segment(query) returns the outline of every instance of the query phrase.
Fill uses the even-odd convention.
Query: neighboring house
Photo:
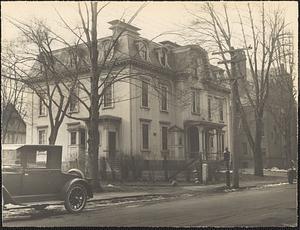
[[[5,127],[3,127],[3,130],[1,130],[2,135],[5,135],[3,144],[21,144],[26,143],[26,125],[24,121],[21,116],[12,104],[8,104],[3,112],[2,117],[3,121],[1,121]]]
[[[285,113],[285,109],[288,95],[287,91],[282,90],[280,85],[276,84],[276,77],[270,74],[269,96],[265,106],[263,118],[263,130],[261,146],[264,168],[271,168],[273,167],[284,168],[288,167],[287,157],[286,140],[284,136],[285,129],[283,129],[285,121],[281,118],[282,114],[280,113]],[[241,168],[254,168],[253,153],[243,129],[241,127],[239,134],[241,146],[240,156]],[[291,129],[291,135],[287,138],[291,138],[291,159],[297,160],[297,110],[295,104],[293,104],[291,109],[292,113],[288,117],[284,116],[285,119],[291,119],[292,126]],[[255,127],[255,123],[254,112],[250,106],[244,108],[246,112],[252,135],[254,135]],[[269,107],[274,107],[275,102],[280,106],[272,112]],[[282,103],[278,103],[279,100]]]
[[[110,58],[118,57],[117,67],[127,65],[125,73],[135,75],[128,81],[116,82],[105,92],[103,105],[100,109],[99,128],[100,133],[99,158],[113,159],[120,154],[131,156],[138,156],[145,160],[146,165],[166,159],[170,161],[186,161],[201,157],[202,162],[221,160],[224,148],[230,145],[229,134],[229,97],[230,91],[223,81],[218,81],[223,77],[223,70],[209,63],[207,51],[196,45],[181,46],[169,41],[157,43],[139,36],[139,28],[127,24],[118,20],[110,22],[114,36],[126,26],[126,30],[119,40],[114,52]],[[64,169],[72,167],[72,162],[86,154],[87,148],[87,131],[85,123],[67,118],[66,117],[58,133],[56,144],[63,146],[63,153]],[[49,126],[46,109],[35,94],[31,102],[34,110],[33,125],[27,127],[28,135],[27,141],[32,143],[46,144]],[[81,104],[75,101],[70,106],[71,114],[81,117],[87,117],[87,113]],[[100,56],[105,50],[106,44],[110,37],[99,39],[99,47]],[[67,52],[63,49],[58,51],[61,55]],[[84,77],[88,73],[82,73]]]

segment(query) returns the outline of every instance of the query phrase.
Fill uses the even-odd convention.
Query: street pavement
[[[95,200],[89,203],[86,208],[81,214],[75,215],[68,214],[63,208],[48,210],[44,213],[34,211],[31,215],[9,220],[3,222],[3,226],[103,226],[211,226],[295,226],[297,221],[296,217],[297,213],[296,204],[296,184],[290,185],[286,183],[270,183],[268,184],[258,184],[255,188],[254,186],[242,187],[245,189],[237,190],[224,189],[218,190],[219,187],[211,185],[211,192],[200,191],[199,188],[204,186],[188,186],[182,189],[186,192],[175,193],[178,195],[167,198],[162,194],[150,197],[151,194],[134,194],[137,196],[145,196],[141,199],[124,199],[123,202],[104,202],[105,199]],[[114,195],[114,199],[118,198]]]

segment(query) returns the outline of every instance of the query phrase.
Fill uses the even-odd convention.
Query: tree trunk
[[[92,180],[91,181],[91,182],[93,189],[97,190],[101,190],[99,174],[98,163],[98,159],[99,152],[98,148],[99,144],[99,137],[98,120],[99,114],[98,110],[91,108],[92,109],[88,126],[88,153],[89,165],[88,163],[89,169],[89,175]]]
[[[49,145],[55,145],[55,144],[57,137],[59,127],[57,128],[55,128],[55,127],[51,129],[51,131],[50,135],[48,139],[49,143]]]
[[[259,176],[263,176],[263,158],[261,149],[262,131],[262,126],[261,117],[257,117],[256,115],[256,120],[255,139],[255,146],[253,155],[254,157],[254,175]]]

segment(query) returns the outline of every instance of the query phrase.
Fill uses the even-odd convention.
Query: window
[[[78,88],[73,89],[70,93],[70,99],[69,112],[74,113],[74,112],[78,112],[79,110],[79,104],[78,97],[79,93]]]
[[[77,131],[70,131],[70,145],[76,145],[77,143],[76,139],[77,137]]]
[[[138,42],[137,44],[138,52],[140,56],[143,60],[147,60],[148,58],[148,52],[146,44],[143,42]]]
[[[247,149],[247,144],[248,143],[244,142],[242,144],[242,150],[244,155],[247,155],[248,154]]]
[[[219,120],[222,121],[224,120],[223,107],[223,99],[219,99]]]
[[[200,114],[200,92],[197,90],[193,90],[192,93],[192,112],[195,113]]]
[[[161,58],[160,61],[161,59],[161,64],[164,66],[166,66],[166,51],[164,50],[162,50],[162,54],[160,58]]]
[[[80,133],[80,145],[81,145],[85,146],[86,144],[86,135],[85,130],[81,130]]]
[[[42,97],[39,97],[39,116],[46,116],[46,107],[43,101]]]
[[[142,107],[148,107],[148,83],[144,81],[142,81]]]
[[[164,126],[161,128],[161,136],[162,150],[168,150],[168,127]]]
[[[105,82],[104,87],[105,92],[104,93],[104,108],[111,108],[113,105],[113,92],[112,88],[113,88],[111,83],[109,82]]]
[[[208,97],[208,119],[211,120],[212,119],[211,108],[211,99],[212,98]]]
[[[46,135],[46,129],[38,129],[38,143],[41,144],[46,144],[46,137],[47,133]]]
[[[104,60],[106,57],[106,61],[111,59],[113,55],[113,48],[111,48],[111,43],[108,39],[107,41],[104,41],[103,44],[103,48]]]
[[[38,151],[34,152],[31,152],[27,154],[27,167],[30,168],[46,168],[47,162],[47,151]]]
[[[165,86],[161,86],[161,110],[163,111],[167,111],[168,103],[167,104],[168,97],[167,99],[168,95],[168,92],[167,94],[168,88]]]
[[[142,124],[142,150],[148,150],[149,148],[149,124],[143,123]]]
[[[225,134],[223,133],[221,133],[221,151],[224,152],[224,151],[225,147],[224,149],[225,139]]]

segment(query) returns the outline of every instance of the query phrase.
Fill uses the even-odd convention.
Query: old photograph
[[[298,227],[298,198],[297,194],[298,154],[298,1],[124,1],[1,1],[1,165],[2,187],[2,227],[265,227]]]

